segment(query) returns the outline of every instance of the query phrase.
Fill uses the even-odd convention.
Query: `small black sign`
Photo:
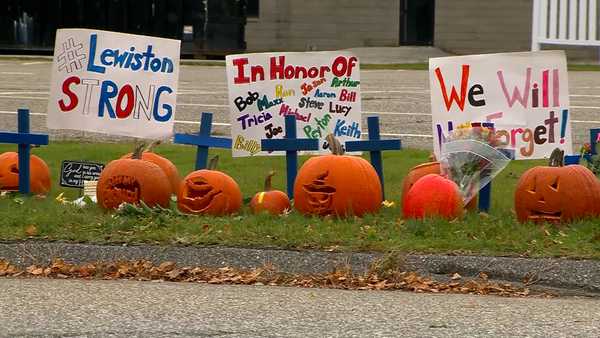
[[[61,166],[60,185],[65,187],[84,188],[84,181],[98,181],[101,172],[104,168],[104,164],[91,162],[79,161],[72,161],[64,160]]]

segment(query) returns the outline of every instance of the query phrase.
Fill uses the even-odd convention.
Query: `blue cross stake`
[[[370,151],[370,160],[378,175],[382,186],[382,197],[385,201],[383,166],[382,156],[381,152],[385,150],[401,150],[401,140],[397,139],[380,140],[379,116],[371,116],[367,118],[368,128],[368,140],[352,141],[346,141],[346,151],[352,152],[353,151]]]
[[[293,199],[293,190],[298,168],[298,151],[305,150],[319,150],[319,143],[318,139],[301,139],[297,138],[296,125],[296,117],[292,115],[285,115],[285,137],[282,139],[261,139],[261,150],[266,151],[286,151],[287,181],[287,192],[290,199]]]
[[[489,212],[491,201],[492,182],[489,182],[487,185],[480,189],[479,194],[478,207],[479,211],[485,212]],[[515,151],[511,149],[497,149],[503,152],[509,159],[514,160],[515,158]],[[489,174],[484,170],[481,175]]]
[[[213,113],[203,112],[201,115],[201,120],[199,133],[197,135],[189,134],[182,134],[178,133],[174,135],[174,143],[181,144],[196,145],[197,147],[195,170],[203,169],[207,167],[208,157],[208,152],[209,148],[225,148],[230,149],[232,145],[232,141],[230,138],[214,137],[211,136],[212,122]]]
[[[18,133],[0,132],[0,143],[9,143],[18,145],[18,157],[19,179],[19,192],[22,194],[30,194],[30,151],[31,145],[47,145],[49,141],[48,135],[40,134],[34,134],[30,133],[29,109],[18,109]]]

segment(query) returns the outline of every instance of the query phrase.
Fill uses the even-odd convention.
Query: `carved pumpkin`
[[[177,202],[179,210],[184,213],[210,215],[216,216],[234,213],[240,210],[242,203],[242,195],[239,187],[235,180],[226,174],[222,172],[215,170],[218,159],[217,155],[211,161],[207,169],[197,170],[187,175],[183,180],[179,189]]]
[[[166,158],[153,152],[153,147],[159,144],[161,141],[154,141],[142,154],[141,159],[147,161],[151,162],[159,166],[165,173],[169,180],[172,190],[172,194],[177,194],[181,181],[179,173],[176,166],[172,162]],[[132,158],[132,153],[128,153],[121,158]]]
[[[417,180],[426,175],[431,174],[441,174],[440,163],[438,162],[428,162],[416,166],[411,169],[407,175],[403,180],[402,195],[402,204],[404,204],[407,193]],[[473,210],[477,208],[477,196],[473,197],[465,207],[468,210]]]
[[[332,135],[328,135],[327,139],[333,154],[313,157],[306,161],[299,170],[294,186],[295,208],[304,214],[317,215],[323,216],[328,215],[346,216],[351,215],[361,216],[367,213],[373,213],[379,210],[382,202],[382,188],[377,173],[369,162],[360,157],[343,155],[343,150],[339,142]]]
[[[412,218],[421,219],[427,217],[440,217],[450,220],[462,216],[463,212],[463,205],[462,198],[457,185],[453,181],[436,174],[429,174],[418,179],[408,192],[405,197],[403,205],[403,214],[405,218]]]
[[[557,149],[552,154],[550,160],[550,166],[537,166],[526,171],[519,179],[515,193],[515,209],[519,223],[530,222],[538,223],[542,222],[557,223],[569,222],[587,217],[600,216],[600,184],[594,174],[584,166],[578,165],[562,166],[565,153]]]
[[[0,155],[0,190],[5,191],[19,191],[19,176],[18,153],[14,152],[6,152],[1,154]],[[42,159],[35,155],[30,155],[30,191],[35,194],[47,194],[51,187],[50,171],[47,165]]]
[[[277,190],[272,190],[272,178],[275,174],[275,172],[271,171],[265,181],[264,191],[258,193],[254,195],[250,203],[250,207],[254,214],[265,211],[275,215],[280,215],[291,208],[289,197],[284,192]]]
[[[156,164],[141,159],[142,145],[136,149],[131,159],[120,159],[112,161],[105,167],[101,174],[97,184],[97,197],[98,205],[105,209],[114,209],[119,207],[123,203],[137,204],[141,201],[151,207],[158,205],[166,208],[170,205],[171,187],[168,178],[162,169]]]

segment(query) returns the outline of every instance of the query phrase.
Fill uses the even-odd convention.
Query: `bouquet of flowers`
[[[590,143],[584,143],[580,150],[580,154],[581,160],[586,160],[587,168],[591,170],[596,176],[600,176],[600,155],[592,155],[592,147]],[[598,146],[600,143],[596,143],[595,148],[596,154],[600,154],[600,150]]]
[[[462,195],[465,205],[477,194],[479,190],[489,183],[497,174],[503,170],[510,161],[503,151],[496,148],[499,146],[493,126],[483,126],[478,123],[467,123],[458,126],[456,129],[452,130],[446,140],[442,145],[440,162],[442,173],[457,184]]]

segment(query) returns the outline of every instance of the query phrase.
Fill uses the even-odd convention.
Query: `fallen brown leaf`
[[[37,227],[33,224],[29,224],[25,229],[25,232],[27,236],[36,236],[38,235],[38,231]]]

